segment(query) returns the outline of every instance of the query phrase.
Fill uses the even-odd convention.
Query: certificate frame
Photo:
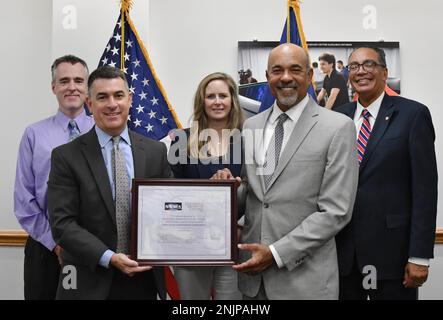
[[[131,249],[131,258],[141,265],[166,266],[212,266],[231,265],[235,264],[238,256],[237,243],[237,190],[239,183],[235,180],[183,179],[162,179],[150,178],[148,179],[133,179],[132,184]],[[202,194],[218,196],[225,195],[223,199],[217,198],[221,205],[224,215],[216,226],[196,223],[195,229],[190,222],[189,232],[187,223],[179,223],[177,228],[174,223],[170,223],[169,219],[177,219],[174,215],[177,210],[182,210],[186,213],[191,204],[172,199],[161,199],[172,193],[180,191],[187,197],[191,194],[197,194],[201,188]],[[196,210],[199,221],[208,221],[207,214],[202,206],[210,205],[212,202],[196,203],[200,210]],[[207,238],[208,228],[216,230],[216,238],[221,238],[222,245],[219,240],[213,241]],[[188,242],[197,242],[197,238],[203,236],[203,241],[197,243],[193,250],[186,247]],[[179,220],[188,217],[192,223],[194,216],[190,213],[183,216],[178,216]],[[205,236],[196,232],[202,224]],[[216,248],[207,247],[206,243],[216,243]],[[171,253],[181,247],[183,251]],[[157,221],[152,225],[146,221]],[[179,239],[180,235],[184,235],[184,240]],[[174,213],[169,216],[165,214],[170,214],[169,210]],[[154,200],[149,199],[152,193]],[[207,253],[199,254],[206,249]]]

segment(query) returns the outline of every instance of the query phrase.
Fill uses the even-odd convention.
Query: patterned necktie
[[[365,108],[362,112],[363,121],[359,131],[357,143],[358,151],[358,158],[359,164],[360,164],[363,158],[367,144],[369,140],[371,133],[371,126],[369,120],[370,116],[371,116],[370,112],[366,109]]]
[[[127,171],[125,158],[119,147],[120,136],[112,137],[113,141],[112,162],[113,178],[115,190],[115,200],[116,218],[118,239],[117,244],[117,253],[122,253],[129,254],[129,226],[130,228],[129,219],[129,180]]]
[[[71,141],[78,137],[80,134],[80,132],[78,128],[77,124],[75,120],[71,119],[70,121],[69,119],[68,129],[69,127],[69,141]]]
[[[285,121],[289,118],[286,113],[282,113],[278,118],[278,122],[275,129],[274,134],[270,141],[266,155],[266,161],[264,165],[265,172],[264,179],[266,189],[268,189],[279,160],[283,140],[284,136],[284,129],[283,125]]]

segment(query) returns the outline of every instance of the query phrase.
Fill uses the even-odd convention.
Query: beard
[[[279,91],[277,93],[277,102],[282,105],[285,106],[292,106],[296,104],[297,102],[298,96],[298,92],[295,91],[295,92],[290,95],[286,95],[283,93]]]

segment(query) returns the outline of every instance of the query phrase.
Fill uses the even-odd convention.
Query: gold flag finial
[[[132,0],[121,0],[121,9],[122,11],[127,13],[131,9],[133,2],[132,4]]]
[[[124,48],[125,40],[125,20],[127,15],[129,15],[129,10],[131,9],[132,5],[132,0],[121,0],[121,13],[120,17],[121,21],[120,22],[121,27],[120,31],[121,35],[121,53],[120,51],[121,61],[120,68],[121,70],[125,70],[125,46]]]
[[[300,6],[300,2],[302,1],[299,0],[288,0],[288,6],[298,7]]]

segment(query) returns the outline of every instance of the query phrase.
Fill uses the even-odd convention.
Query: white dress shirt
[[[297,105],[295,105],[285,112],[289,118],[283,123],[284,133],[280,155],[280,158],[286,145],[302,113],[308,104],[309,98],[307,94]],[[273,106],[273,109],[267,120],[265,127],[263,142],[264,149],[262,153],[262,163],[264,163],[264,158],[270,142],[274,134],[275,128],[278,122],[277,119],[283,112],[278,106],[276,101]],[[283,267],[284,265],[276,250],[272,244],[269,247],[277,264],[279,268]]]
[[[383,98],[384,98],[385,93],[383,92],[377,99],[366,108],[369,112],[371,116],[369,118],[369,122],[371,127],[371,131],[374,127],[375,121],[379,112]],[[356,110],[354,116],[354,122],[356,126],[356,139],[358,139],[358,135],[362,124],[363,122],[363,118],[362,113],[365,108],[361,105],[359,101],[357,101],[357,105]]]

